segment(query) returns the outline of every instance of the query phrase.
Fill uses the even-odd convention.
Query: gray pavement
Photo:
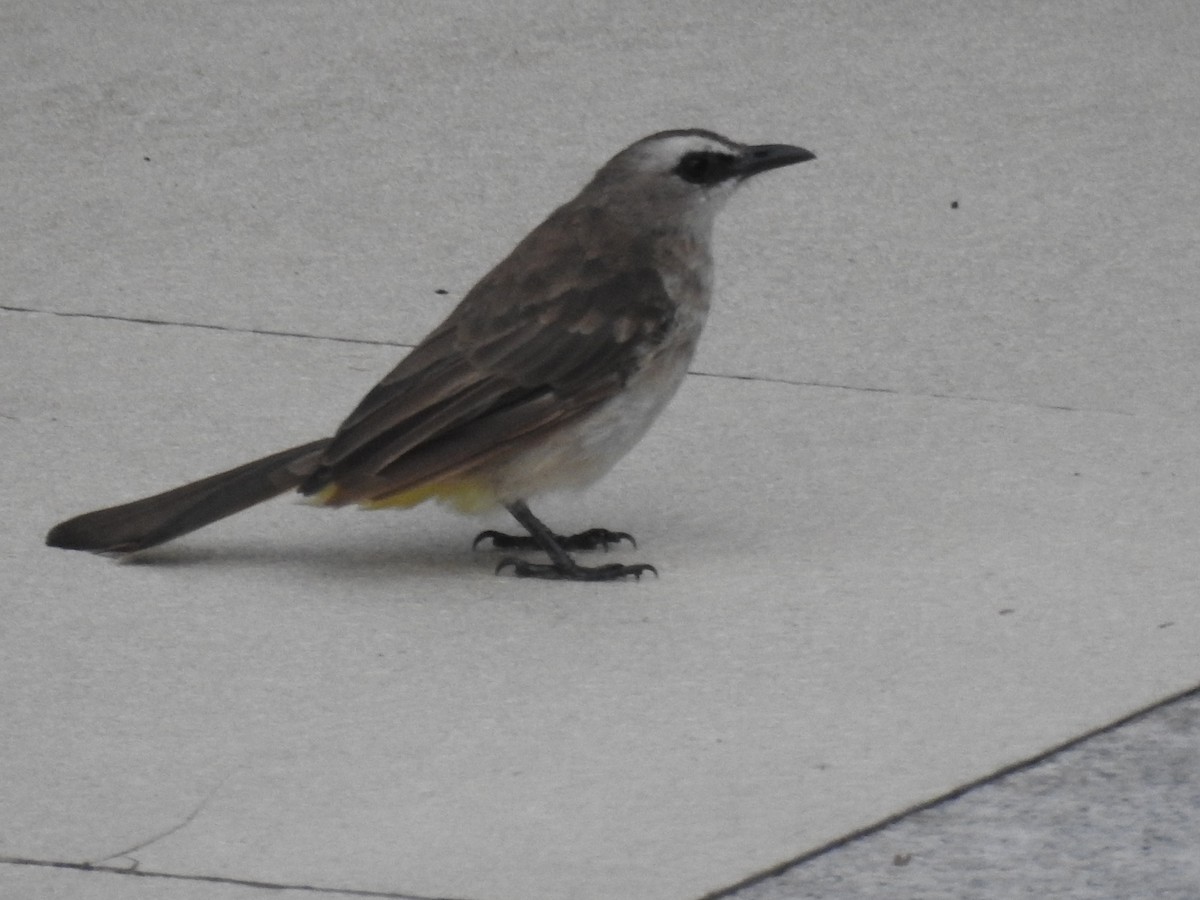
[[[990,780],[844,843],[794,862],[782,873],[765,876],[754,884],[712,894],[735,900],[854,900],[870,898],[919,898],[923,900],[1003,900],[1032,897],[1059,897],[1086,900],[1129,898],[1192,900],[1200,894],[1200,693],[1191,692],[1015,771]]]
[[[794,859],[805,862],[744,889],[748,897],[1182,897],[1197,884],[1194,696],[991,782],[990,778],[1200,685],[1200,305],[1200,103],[1200,20],[1186,4],[924,4],[456,2],[416,7],[368,2],[77,3],[15,0],[0,10],[0,442],[0,697],[0,896],[241,900],[269,892],[485,900],[685,900],[718,895]],[[503,519],[467,520],[427,506],[401,514],[320,511],[280,500],[121,564],[43,547],[45,529],[64,516],[154,491],[322,434],[525,232],[617,149],[654,130],[692,126],[812,148],[819,160],[746,187],[718,224],[718,298],[693,372],[660,423],[610,477],[585,494],[547,499],[537,510],[562,530],[600,525],[629,531],[661,577],[627,585],[549,585],[493,577],[494,555],[469,550],[471,535]]]
[[[1197,896],[1200,876],[1200,692],[1191,692],[1028,764],[840,843],[783,864],[783,871],[758,875],[751,884],[717,889],[704,900],[875,900],[883,897],[928,900],[1002,900],[1029,897],[1067,897],[1077,900],[1132,898],[1191,900]],[[95,900],[169,897],[176,900],[252,900],[265,896],[294,900],[313,895],[309,890],[227,884],[211,881],[122,875],[118,866],[104,872],[9,863],[0,877],[11,896]],[[348,897],[362,894],[332,890],[323,895]]]

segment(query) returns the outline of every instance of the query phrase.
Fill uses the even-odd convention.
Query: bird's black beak
[[[748,146],[739,156],[735,168],[736,174],[743,179],[768,170],[816,159],[815,154],[803,148],[782,144]]]

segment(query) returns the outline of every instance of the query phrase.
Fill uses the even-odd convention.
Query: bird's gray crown
[[[683,161],[705,159],[716,162],[724,160],[730,164],[737,159],[745,146],[711,131],[700,129],[662,131],[639,140],[615,156],[605,168],[613,167],[642,174],[660,174],[675,173]]]

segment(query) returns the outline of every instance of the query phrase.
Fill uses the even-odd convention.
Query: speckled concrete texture
[[[1026,767],[906,817],[873,833],[803,861],[787,871],[743,889],[718,894],[731,900],[854,900],[884,897],[919,897],[928,900],[1001,900],[1024,897],[1068,897],[1074,900],[1108,900],[1112,898],[1186,900],[1196,897],[1200,882],[1200,695],[1195,691]]]
[[[1200,685],[1200,352],[1199,18],[1185,4],[925,3],[467,3],[76,3],[13,1],[0,10],[0,507],[0,895],[229,899],[274,890],[465,900],[697,900],[804,857],[808,861],[752,889],[829,896],[1105,896],[1171,896],[1195,876],[1174,854],[1195,845],[1193,736],[1114,749],[1100,768],[1072,755],[1134,737],[1174,706],[822,856],[813,853]],[[529,229],[623,145],[660,128],[695,126],[813,149],[817,161],[751,182],[718,221],[716,303],[691,378],[645,441],[593,490],[544,501],[536,510],[561,531],[601,525],[638,536],[610,559],[654,562],[662,576],[619,585],[537,584],[492,575],[496,555],[469,549],[472,535],[504,518],[464,519],[433,507],[370,516],[274,501],[123,564],[43,547],[45,529],[65,516],[152,492],[325,433]],[[1158,810],[1151,835],[1126,802],[1105,813],[1083,793],[1130,778],[1127,795]]]

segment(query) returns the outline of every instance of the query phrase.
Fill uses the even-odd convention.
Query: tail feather
[[[295,488],[312,473],[329,439],[323,439],[294,447],[182,486],[132,502],[83,514],[52,527],[45,540],[49,546],[100,553],[127,553],[157,545],[197,529]]]

